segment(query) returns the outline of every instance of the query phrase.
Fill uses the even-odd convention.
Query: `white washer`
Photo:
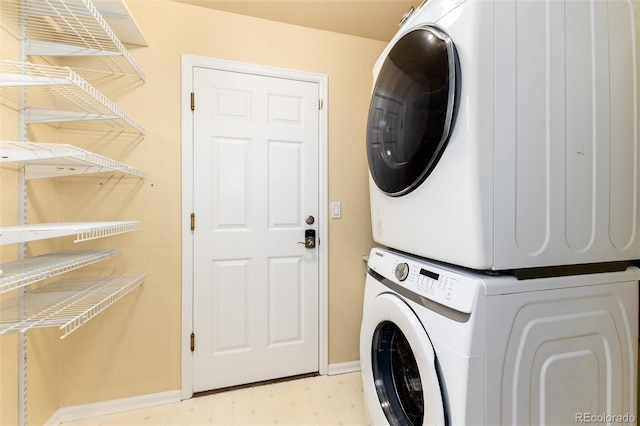
[[[637,420],[638,292],[639,269],[630,266],[626,271],[519,281],[511,276],[490,276],[380,249],[372,249],[368,265],[360,346],[364,395],[369,424],[420,425],[578,424],[600,419],[600,423],[633,423]]]
[[[404,24],[376,62],[367,133],[373,237],[380,244],[420,256],[481,270],[499,270],[622,261],[640,258],[638,215],[638,79],[636,50],[637,2],[620,0],[519,1],[515,0],[428,0]]]

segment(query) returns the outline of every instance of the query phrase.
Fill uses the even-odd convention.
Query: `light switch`
[[[341,202],[331,202],[331,218],[334,219],[340,219],[341,217]]]

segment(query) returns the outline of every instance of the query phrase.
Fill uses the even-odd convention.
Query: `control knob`
[[[396,278],[400,281],[404,281],[408,276],[409,272],[409,265],[406,263],[400,263],[396,266],[395,270],[395,274]]]

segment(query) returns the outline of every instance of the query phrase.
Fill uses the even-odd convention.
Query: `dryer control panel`
[[[371,251],[368,263],[369,268],[386,279],[423,297],[445,306],[464,313],[471,313],[479,287],[480,278],[452,271],[441,265],[423,260],[410,257],[386,250],[375,248]]]

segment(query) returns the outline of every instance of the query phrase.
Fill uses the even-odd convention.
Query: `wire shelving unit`
[[[21,243],[52,238],[56,238],[75,235],[74,243],[107,237],[129,232],[140,230],[140,223],[137,221],[111,221],[109,222],[75,222],[53,223],[29,224],[12,226],[0,227],[0,245]]]
[[[31,56],[71,57],[78,56],[90,59],[92,69],[120,75],[130,75],[144,80],[145,76],[117,35],[106,20],[131,22],[128,31],[137,31],[136,37],[132,38],[133,42],[147,44],[138,30],[124,3],[120,3],[121,7],[117,10],[99,10],[90,0],[28,0],[26,1],[4,1],[0,3],[3,20],[19,34],[21,21],[26,19],[26,55]]]
[[[31,284],[119,255],[122,250],[70,251],[27,257],[26,242],[75,235],[75,243],[138,230],[140,226],[138,221],[91,222],[27,224],[27,180],[79,174],[109,172],[144,178],[144,172],[126,165],[70,145],[27,142],[27,126],[31,124],[49,124],[53,127],[98,130],[105,129],[119,137],[124,131],[144,136],[145,129],[79,75],[99,73],[101,82],[105,74],[117,77],[128,76],[143,82],[145,77],[123,43],[147,46],[145,41],[123,0],[0,0],[0,27],[15,38],[19,60],[0,60],[0,105],[17,111],[18,142],[0,142],[0,163],[17,162],[19,198],[18,202],[19,226],[0,227],[0,245],[19,243],[20,260],[0,264],[0,335],[15,333],[19,334],[18,353],[18,408],[20,425],[27,425],[27,331],[34,328],[59,326],[65,337],[143,283],[145,275],[116,276],[88,279],[66,279],[44,285],[36,289]]]
[[[24,287],[31,284],[63,274],[95,263],[103,261],[122,254],[122,249],[112,249],[108,250],[95,250],[63,251],[36,256],[2,264],[0,264],[0,294]]]
[[[112,128],[123,130],[133,130],[143,135],[145,131],[143,127],[123,111],[105,96],[68,67],[62,67],[7,60],[2,60],[0,64],[0,96],[19,109],[25,88],[26,107],[23,112],[25,124],[75,122],[90,121],[100,121]]]
[[[16,298],[9,299],[0,303],[0,335],[22,332],[35,328],[58,326],[63,332],[62,338],[67,336],[143,283],[145,279],[145,274],[94,278],[83,278],[64,280],[49,284],[36,290],[26,292],[21,302]]]
[[[145,177],[144,171],[135,168],[74,146],[66,144],[24,142],[5,141],[0,141],[0,163],[7,162],[19,163],[25,166],[25,176],[27,180],[41,178],[46,178],[95,173],[114,172],[141,178]]]

